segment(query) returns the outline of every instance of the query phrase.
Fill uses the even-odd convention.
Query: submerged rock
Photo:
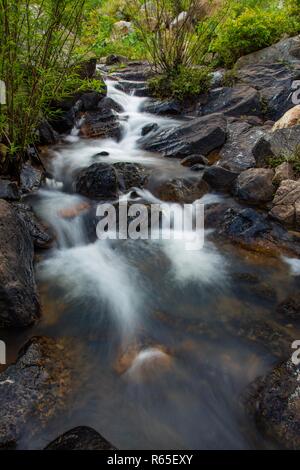
[[[154,152],[159,152],[168,157],[176,157],[181,158],[193,154],[201,154],[205,156],[215,149],[223,145],[226,138],[226,132],[227,122],[225,117],[219,114],[215,114],[195,119],[178,127],[165,130],[161,130],[139,139],[138,143],[143,149]]]
[[[60,436],[48,445],[45,450],[59,451],[68,450],[116,450],[116,448],[105,439],[96,431],[89,427],[84,426],[80,426],[73,429],[67,432]]]
[[[249,413],[254,417],[258,427],[267,437],[272,439],[278,443],[283,448],[296,450],[300,450],[300,372],[299,367],[295,366],[290,359],[276,366],[269,374],[262,378],[257,379],[249,388],[243,400]]]
[[[275,188],[273,184],[274,171],[270,169],[258,168],[252,168],[241,173],[237,178],[235,186],[234,193],[237,198],[250,204],[260,204],[265,203],[272,200],[274,194]]]
[[[40,428],[52,417],[64,408],[66,404],[66,399],[71,393],[74,369],[72,365],[72,356],[66,346],[66,341],[62,339],[58,340],[44,337],[35,337],[28,342],[20,352],[17,362],[6,369],[0,376],[0,398],[1,402],[0,415],[0,448],[10,448],[15,447],[25,430],[26,425],[30,422],[32,432],[39,432]]]
[[[30,325],[39,318],[40,312],[39,302],[34,275],[33,262],[34,251],[33,246],[33,242],[29,228],[23,219],[14,208],[13,206],[3,200],[0,200],[0,327],[21,327]]]

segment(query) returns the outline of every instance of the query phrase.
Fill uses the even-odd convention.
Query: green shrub
[[[297,21],[292,15],[288,15],[286,9],[269,9],[247,8],[240,12],[236,10],[231,11],[226,20],[217,28],[216,37],[212,44],[211,48],[212,52],[217,53],[218,63],[227,66],[232,66],[239,57],[271,45],[279,40],[285,34],[291,35],[297,33]]]
[[[181,101],[208,91],[211,81],[211,71],[208,67],[194,68],[181,67],[178,73],[170,76],[163,74],[154,78],[149,81],[150,92],[156,97],[161,99],[172,98],[177,99]]]

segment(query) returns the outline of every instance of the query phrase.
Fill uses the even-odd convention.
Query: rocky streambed
[[[288,159],[277,165],[269,165],[286,154],[296,155],[300,144],[300,111],[292,99],[293,82],[300,79],[299,38],[292,38],[238,61],[234,85],[225,84],[222,71],[214,75],[214,84],[209,92],[192,103],[158,102],[149,96],[146,80],[151,74],[148,64],[130,63],[116,71],[105,65],[98,66],[107,83],[104,93],[89,92],[63,104],[64,114],[55,122],[42,124],[40,131],[39,165],[34,157],[23,169],[20,186],[5,179],[0,181],[0,279],[0,337],[7,342],[9,366],[0,374],[0,397],[6,405],[1,408],[0,447],[33,448],[149,448],[208,449],[299,448],[299,375],[297,366],[291,362],[294,342],[300,339],[299,305],[300,260],[300,182],[297,170]],[[205,206],[205,244],[202,250],[188,254],[181,241],[124,240],[110,241],[96,239],[96,207],[107,201],[118,205],[123,199],[128,202],[180,204],[201,201]]]

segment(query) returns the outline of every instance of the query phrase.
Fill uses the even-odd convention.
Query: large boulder
[[[142,103],[141,110],[142,112],[154,114],[159,115],[167,115],[165,116],[179,115],[182,113],[183,109],[182,105],[176,100],[169,100],[161,101],[151,100],[147,100],[143,105]]]
[[[206,96],[206,98],[202,104],[200,103],[197,110],[198,115],[204,115],[216,113],[222,113],[228,116],[236,116],[236,117],[248,115],[258,116],[262,115],[262,108],[259,94],[252,86],[238,86],[233,88],[229,87],[213,88]]]
[[[258,64],[264,64],[285,63],[292,64],[290,65],[298,64],[300,60],[299,54],[300,42],[300,36],[296,36],[291,38],[286,38],[271,46],[249,54],[240,58],[236,63],[236,67],[239,68],[249,65]]]
[[[107,199],[116,198],[118,194],[118,180],[116,171],[113,166],[105,163],[95,163],[89,167],[81,170],[76,176],[73,185],[74,191],[84,196],[94,199]]]
[[[44,145],[53,145],[57,143],[59,139],[59,135],[53,128],[47,120],[43,120],[40,124],[37,131],[38,135],[38,140],[39,144]]]
[[[58,414],[66,405],[66,399],[70,396],[75,375],[74,350],[69,345],[67,340],[62,339],[58,340],[42,337],[35,337],[26,344],[19,354],[17,362],[6,369],[0,376],[0,398],[1,402],[0,415],[0,449],[14,448],[25,431],[25,427],[31,424],[31,432],[36,433],[46,424],[48,420]]]
[[[24,203],[14,203],[14,209],[16,210],[19,217],[22,218],[32,238],[35,248],[48,248],[52,243],[54,239],[54,234],[50,231],[49,227],[46,227],[43,223],[35,214],[30,206]]]
[[[272,158],[272,156],[281,158],[286,156],[287,157],[293,156],[298,150],[300,143],[300,125],[297,125],[290,128],[284,128],[276,130],[273,132],[268,133],[264,136],[261,139],[257,144],[260,148],[264,148],[264,154]]]
[[[238,175],[238,173],[225,169],[218,165],[213,165],[205,168],[203,175],[203,179],[213,188],[220,191],[225,191],[231,189],[232,186]]]
[[[200,177],[191,178],[185,177],[187,178],[174,178],[160,182],[153,191],[154,195],[161,200],[166,202],[183,203],[189,204],[200,198],[208,192],[209,188],[208,184]]]
[[[280,185],[276,192],[275,196],[273,200],[273,206],[270,212],[271,216],[282,223],[288,227],[295,228],[300,230],[300,181],[288,180],[283,180]]]
[[[245,394],[243,400],[249,413],[255,420],[258,427],[267,437],[275,442],[282,447],[293,450],[300,450],[300,400],[299,385],[300,375],[299,366],[294,365],[292,361],[288,360],[279,364],[268,374],[265,377],[259,378],[251,385]]]
[[[264,161],[265,157],[270,156],[269,146],[263,139],[267,134],[268,128],[264,126],[253,125],[252,123],[245,120],[240,121],[232,120],[228,124],[228,130],[226,143],[222,148],[219,155],[219,165],[231,171],[237,172],[239,173],[250,168],[256,167],[258,163]]]
[[[39,302],[34,276],[33,261],[34,251],[32,238],[29,230],[23,218],[19,216],[13,206],[3,200],[0,200],[0,327],[21,327],[30,325],[39,318],[40,311]]]
[[[121,191],[127,191],[132,188],[142,188],[146,182],[147,178],[147,173],[146,169],[142,165],[128,162],[119,162],[112,165],[115,170],[116,170],[118,182],[118,186]]]
[[[59,451],[82,450],[84,451],[89,450],[116,450],[116,448],[105,439],[96,431],[89,427],[84,426],[80,426],[73,429],[67,432],[60,436],[48,445],[44,450]]]
[[[250,204],[260,204],[265,203],[272,200],[274,194],[275,188],[273,184],[274,171],[270,169],[258,168],[252,168],[241,173],[238,177],[235,184],[234,193],[237,198]]]
[[[293,81],[300,78],[300,68],[295,70],[286,64],[280,63],[276,63],[272,64],[258,64],[248,65],[240,69],[237,74],[240,81],[244,84],[250,86],[259,92],[261,102],[263,103],[263,113],[266,118],[273,120],[277,120],[288,110],[294,106],[291,93]]]
[[[219,114],[215,114],[195,119],[178,127],[158,131],[147,136],[140,138],[138,142],[141,147],[149,151],[162,153],[165,157],[176,157],[181,158],[193,154],[199,154],[208,155],[211,151],[220,147],[225,143],[226,135],[227,121],[225,117]]]
[[[97,110],[87,112],[80,130],[81,136],[88,138],[113,138],[120,141],[122,134],[122,128],[119,120],[116,114],[123,111],[122,107],[112,99],[107,97],[97,103]]]

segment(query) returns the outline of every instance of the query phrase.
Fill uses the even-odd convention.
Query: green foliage
[[[298,174],[300,174],[300,145],[298,145],[295,149],[293,153],[287,152],[281,156],[277,157],[273,156],[268,158],[268,165],[273,168],[275,168],[281,164],[285,162],[287,162],[291,164],[293,168],[294,171]]]
[[[155,97],[163,99],[168,98],[173,98],[181,101],[187,99],[197,96],[208,91],[211,81],[211,71],[208,67],[192,68],[180,67],[179,71],[169,76],[165,74],[163,74],[149,80],[150,91]]]

